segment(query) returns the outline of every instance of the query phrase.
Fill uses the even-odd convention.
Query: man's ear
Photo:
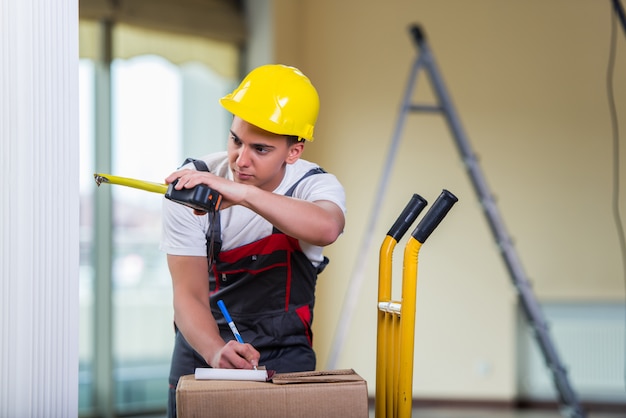
[[[287,164],[292,164],[294,163],[299,159],[303,152],[304,148],[304,141],[300,141],[291,145],[289,148],[288,155],[286,159]]]

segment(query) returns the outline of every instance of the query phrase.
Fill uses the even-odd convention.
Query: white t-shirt
[[[192,209],[164,198],[162,215],[163,223],[162,238],[160,248],[168,254],[190,256],[207,256],[206,235],[209,225],[209,215],[200,216],[194,215]],[[229,250],[253,242],[270,235],[274,226],[251,210],[239,205],[220,210],[221,226],[222,250]],[[300,182],[294,191],[292,197],[309,201],[327,200],[337,204],[345,214],[346,210],[344,189],[335,176],[329,173],[313,174]],[[308,161],[300,159],[292,164],[287,164],[284,178],[274,193],[283,194],[310,170],[319,166]],[[201,158],[212,173],[232,180],[233,176],[229,168],[226,152],[219,152]],[[301,248],[315,266],[323,260],[323,247],[315,246],[300,240]],[[193,168],[193,162],[185,168]]]

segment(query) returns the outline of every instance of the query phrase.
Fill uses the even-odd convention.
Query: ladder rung
[[[442,112],[443,110],[442,106],[428,105],[412,104],[409,106],[409,110],[414,111],[435,112]]]

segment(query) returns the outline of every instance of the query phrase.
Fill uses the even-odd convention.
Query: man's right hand
[[[224,345],[215,355],[210,363],[211,367],[216,368],[241,369],[252,369],[257,367],[259,362],[260,354],[252,345],[247,343],[242,344],[234,340],[231,340]]]

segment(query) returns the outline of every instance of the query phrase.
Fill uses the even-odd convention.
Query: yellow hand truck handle
[[[379,279],[378,296],[379,304],[386,304],[386,309],[379,309],[378,313],[376,395],[376,418],[393,417],[394,399],[394,383],[393,376],[398,363],[394,359],[399,348],[395,343],[388,338],[390,331],[389,324],[393,316],[397,318],[399,313],[398,304],[391,301],[392,287],[392,257],[394,248],[427,205],[427,201],[418,194],[414,194],[388,232],[381,246],[379,256]]]
[[[418,195],[414,194],[411,200],[387,234],[380,249],[378,300],[376,395],[375,414],[376,418],[407,418],[411,416],[412,404],[413,358],[414,347],[418,254],[422,245],[440,223],[458,199],[446,189],[441,194],[410,236],[406,245],[403,259],[402,296],[400,301],[391,301],[392,275],[392,253],[397,244],[428,203]]]

